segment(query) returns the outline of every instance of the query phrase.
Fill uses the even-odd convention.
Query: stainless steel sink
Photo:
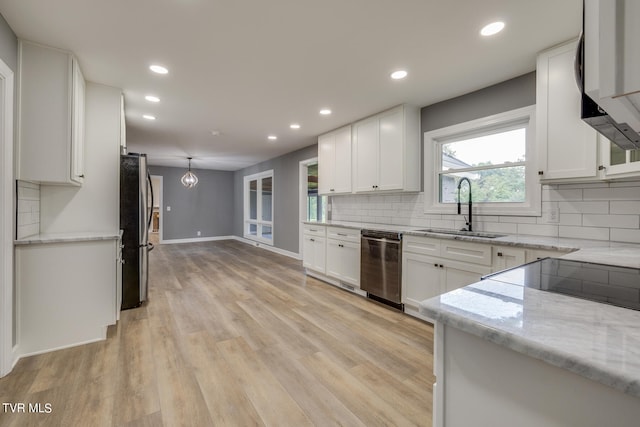
[[[440,229],[434,228],[428,228],[426,229],[420,229],[414,231],[431,233],[464,236],[477,237],[493,239],[494,238],[502,237],[505,235],[491,233],[470,231],[460,230]]]

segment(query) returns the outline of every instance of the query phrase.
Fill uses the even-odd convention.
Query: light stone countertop
[[[568,252],[563,258],[592,262],[605,263],[629,267],[640,268],[640,245],[636,244],[582,239],[575,239],[527,235],[502,235],[501,237],[493,238],[446,234],[418,231],[427,227],[406,226],[342,221],[327,221],[325,222],[303,222],[306,224],[331,226],[355,229],[368,229],[397,232],[407,235],[439,238],[482,243],[505,246],[511,246],[531,249],[554,250]]]
[[[84,232],[62,233],[46,233],[30,236],[14,241],[14,245],[19,246],[23,245],[42,244],[63,243],[89,241],[110,240],[117,240],[122,235],[122,231],[116,232]]]
[[[622,308],[488,279],[422,302],[420,306],[420,313],[430,318],[510,349],[567,370],[640,398],[640,311]]]

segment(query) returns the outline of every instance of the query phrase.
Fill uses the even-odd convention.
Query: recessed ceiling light
[[[212,136],[217,136],[221,135],[221,132],[218,130],[211,130],[210,132]]]
[[[161,100],[157,97],[152,95],[148,95],[144,97],[147,101],[156,103],[160,101]]]
[[[269,135],[268,138],[270,140],[276,140],[277,138],[277,136],[273,135]]]
[[[161,74],[166,74],[168,73],[168,69],[162,66],[153,64],[149,68],[150,70],[156,73]]]
[[[489,36],[494,35],[502,31],[505,26],[504,22],[499,21],[488,24],[481,29],[480,34],[483,36]]]
[[[145,114],[144,116],[143,114],[143,118],[149,120],[156,120],[156,117],[152,115]]]
[[[329,115],[333,112],[329,109],[321,109],[319,113],[322,115]]]
[[[399,70],[394,72],[389,76],[393,79],[397,80],[402,79],[406,77],[408,73],[404,70]]]
[[[290,126],[291,129],[300,129],[300,125],[296,123],[292,124]]]

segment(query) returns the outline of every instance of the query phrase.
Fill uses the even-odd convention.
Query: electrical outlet
[[[557,208],[552,208],[547,211],[547,223],[559,223],[559,209]]]
[[[197,236],[201,236],[201,231],[197,231]]]
[[[169,211],[167,212],[171,211],[171,206],[167,206],[166,209],[166,211]]]

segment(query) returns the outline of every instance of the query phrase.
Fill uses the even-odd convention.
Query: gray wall
[[[299,162],[317,156],[317,143],[304,148],[235,172],[234,179],[234,189],[235,197],[233,233],[238,236],[243,236],[243,181],[245,176],[273,169],[274,173],[274,246],[281,249],[295,253],[299,253]]]
[[[536,104],[536,90],[535,71],[480,90],[421,108],[421,132],[425,132],[508,111],[519,108]]]
[[[151,175],[158,175],[163,177],[163,194],[161,210],[163,225],[163,240],[212,237],[221,236],[229,236],[234,234],[234,217],[239,214],[233,211],[235,206],[234,181],[234,172],[193,169],[199,180],[198,184],[195,188],[187,189],[181,184],[180,180],[187,168],[181,168],[150,166]],[[171,212],[166,211],[167,206],[171,206]],[[197,236],[197,231],[201,231],[201,236]]]
[[[0,57],[15,73],[17,69],[17,51],[18,49],[16,36],[3,17],[0,14]]]

